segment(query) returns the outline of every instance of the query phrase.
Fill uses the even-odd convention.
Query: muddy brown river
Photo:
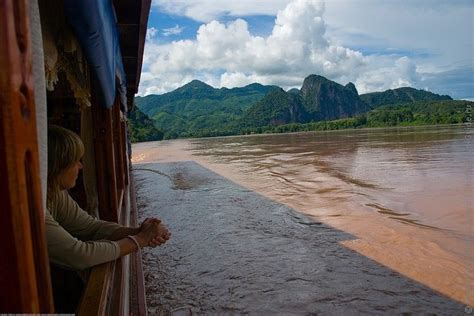
[[[144,216],[155,214],[162,218],[173,231],[173,240],[163,248],[144,253],[146,263],[149,304],[152,313],[162,308],[168,311],[206,313],[344,313],[392,313],[411,312],[448,314],[469,313],[474,300],[474,237],[473,199],[474,153],[473,128],[465,126],[449,126],[358,130],[180,140],[134,144],[133,159],[138,188],[138,197]]]

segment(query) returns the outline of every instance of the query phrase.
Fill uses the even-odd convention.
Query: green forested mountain
[[[136,97],[136,104],[143,112],[153,119],[155,126],[164,131],[166,138],[189,137],[205,132],[218,131],[222,131],[225,126],[231,125],[239,119],[249,107],[262,98],[270,91],[279,87],[274,86],[264,86],[256,83],[240,88],[227,89],[227,88],[216,89],[198,80],[195,80],[171,92],[160,95],[151,95],[144,97]]]
[[[242,88],[227,89],[227,88],[216,89],[202,82],[195,80],[169,93],[136,98],[136,105],[150,117],[154,125],[164,133],[164,138],[195,137],[230,135],[253,132],[277,128],[284,129],[288,126],[294,126],[308,123],[319,126],[316,122],[325,121],[337,122],[334,126],[349,125],[346,127],[373,126],[391,126],[393,122],[411,122],[415,124],[425,124],[429,121],[438,122],[459,121],[459,115],[451,112],[453,105],[459,105],[448,96],[443,96],[426,91],[408,87],[360,95],[353,83],[344,86],[318,75],[309,75],[304,81],[301,89],[292,89],[287,92],[275,86],[265,86],[255,83]],[[381,106],[392,104],[392,106],[378,111]],[[428,112],[438,113],[436,117]],[[446,101],[440,103],[433,101]]]
[[[128,114],[130,130],[131,141],[136,142],[155,141],[163,139],[163,132],[159,130],[154,126],[154,122],[147,116],[136,107],[134,107]]]
[[[345,86],[318,75],[310,75],[304,81],[301,90],[293,89],[287,92],[282,91],[270,93],[250,108],[244,116],[240,125],[247,127],[251,126],[256,127],[270,125],[277,125],[293,123],[301,123],[333,120],[352,117],[383,105],[394,104],[400,104],[418,101],[447,100],[453,100],[448,96],[443,96],[426,91],[407,87],[379,92],[359,95],[353,83],[349,83]]]
[[[469,112],[465,110],[474,106],[474,102],[461,100],[440,100],[436,101],[420,101],[408,103],[382,106],[363,114],[359,114],[354,117],[329,121],[321,121],[302,124],[296,123],[280,125],[271,125],[241,129],[241,134],[270,133],[280,133],[306,131],[327,130],[332,130],[352,128],[366,128],[379,127],[402,126],[428,125],[445,124],[458,124],[467,122],[469,118]]]
[[[360,100],[359,96],[354,84],[348,83],[345,87],[324,77],[316,75],[311,75],[304,79],[300,94],[303,102],[303,106],[310,115],[312,121],[327,120],[331,120],[353,116],[367,111],[367,105]]]
[[[355,86],[351,83],[344,86],[320,76],[314,75],[310,75],[304,81],[301,90],[295,89],[286,92],[281,89],[270,92],[261,100],[254,105],[246,112],[241,120],[241,126],[250,127],[272,125],[278,125],[292,123],[304,123],[312,121],[329,120],[353,116],[367,111],[367,105],[360,100]]]
[[[275,89],[267,94],[263,99],[259,101],[245,112],[240,121],[240,126],[245,127],[272,125],[277,125],[291,123],[301,123],[310,121],[310,116],[303,106],[300,94],[286,92],[281,89]]]
[[[445,95],[440,95],[429,92],[430,91],[419,90],[409,87],[405,87],[401,88],[395,89],[390,89],[383,92],[377,92],[360,95],[360,98],[372,109],[382,105],[393,104],[397,104],[413,102],[420,101],[443,100],[452,100],[451,96]]]

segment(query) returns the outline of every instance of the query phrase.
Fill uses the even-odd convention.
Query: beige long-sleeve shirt
[[[83,270],[90,267],[119,258],[120,254],[120,249],[118,243],[113,241],[105,240],[114,233],[114,231],[122,227],[118,224],[99,220],[91,216],[79,207],[76,202],[72,199],[66,190],[60,192],[56,198],[47,209],[45,218],[47,243],[50,262],[57,265],[75,270]]]

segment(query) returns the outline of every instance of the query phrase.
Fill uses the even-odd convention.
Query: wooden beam
[[[146,295],[141,253],[139,252],[131,254],[130,288],[130,292],[129,296],[130,300],[130,306],[129,315],[137,316],[142,315],[147,315]],[[138,226],[138,219],[136,199],[136,194],[133,174],[130,170],[130,184],[129,188],[130,198],[130,226]]]
[[[116,164],[117,186],[118,191],[125,189],[124,168],[123,154],[124,148],[123,143],[123,139],[121,131],[121,111],[118,103],[113,110],[113,120],[114,138],[115,152]]]
[[[124,278],[125,271],[124,268],[124,256],[115,261],[115,269],[113,277],[113,283],[111,287],[111,291],[109,301],[107,315],[112,316],[125,315],[124,310],[124,302],[123,293],[125,279]]]
[[[144,47],[148,18],[151,4],[151,0],[114,0],[113,2],[116,12],[118,25],[120,32],[120,39],[123,55],[133,59],[136,65],[134,68],[126,69],[127,81],[132,92],[129,96],[129,100],[133,99],[133,95],[137,93],[138,89],[142,65]]]
[[[118,222],[118,204],[117,187],[116,164],[112,111],[112,109],[103,108],[97,101],[97,92],[92,88],[91,97],[94,132],[94,144],[96,159],[96,171],[97,187],[99,202],[99,214],[101,219],[109,221]],[[91,87],[98,87],[93,83]],[[114,107],[119,106],[116,103]]]
[[[30,38],[28,16],[28,0],[1,0],[0,5],[0,84],[0,191],[2,193],[2,206],[0,210],[0,240],[2,240],[2,254],[0,258],[0,308],[1,312],[24,313],[54,313],[48,260],[44,230],[44,213],[41,190],[37,138],[36,113],[34,101]]]
[[[78,308],[77,313],[80,316],[88,316],[105,315],[107,308],[108,299],[110,292],[111,284],[113,277],[114,266],[115,262],[107,262],[92,268],[84,293]]]
[[[128,148],[128,141],[127,128],[126,121],[122,121],[124,122],[121,122],[121,133],[123,140],[124,147],[122,153],[122,157],[124,165],[124,173],[125,177],[124,178],[125,186],[129,186],[130,169],[129,167],[130,165],[127,153],[128,151],[127,146]]]

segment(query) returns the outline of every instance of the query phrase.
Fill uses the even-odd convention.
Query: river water
[[[471,126],[450,126],[352,130],[304,133],[261,135],[168,141],[134,144],[132,161],[139,167],[142,163],[156,162],[163,163],[182,161],[193,161],[242,186],[290,208],[314,220],[349,234],[355,238],[339,241],[343,246],[400,274],[459,302],[474,306],[474,218],[473,214],[474,172],[474,135]]]

